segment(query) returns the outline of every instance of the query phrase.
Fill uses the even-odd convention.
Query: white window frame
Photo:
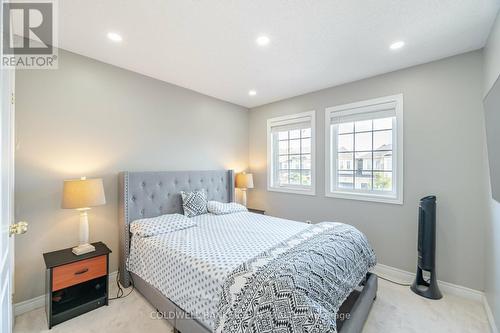
[[[394,95],[331,107],[325,109],[325,197],[377,202],[395,204],[403,204],[404,189],[403,185],[404,175],[403,162],[404,158],[403,153],[403,94]],[[376,110],[377,105],[395,103],[396,116],[393,122],[393,191],[387,194],[380,191],[375,191],[339,189],[336,184],[337,179],[336,175],[338,166],[337,160],[337,133],[331,129],[331,118],[336,113],[344,111],[348,111],[357,114],[365,113],[367,109]]]
[[[267,120],[267,190],[270,191],[316,196],[316,133],[315,126],[316,128],[315,110],[289,115],[273,118]],[[292,185],[280,186],[274,184],[274,168],[276,163],[274,153],[274,148],[272,144],[272,127],[282,125],[292,124],[299,121],[305,117],[310,117],[311,125],[311,186],[297,185]]]

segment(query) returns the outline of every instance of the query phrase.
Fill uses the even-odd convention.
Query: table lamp
[[[79,236],[79,245],[71,250],[76,256],[95,251],[95,247],[89,243],[88,210],[95,206],[104,205],[106,202],[102,179],[98,178],[94,179],[86,179],[86,177],[82,177],[81,179],[65,180],[63,187],[62,208],[67,209],[77,209],[80,213]]]
[[[245,207],[247,204],[247,199],[246,190],[249,189],[254,188],[253,179],[253,174],[243,172],[236,175],[236,188],[238,188],[242,190],[242,203]]]

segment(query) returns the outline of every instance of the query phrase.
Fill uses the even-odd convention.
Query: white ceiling
[[[498,0],[150,0],[146,1],[116,0],[59,0],[59,44],[62,48],[243,106],[252,107],[332,86],[473,50],[483,47],[500,5]],[[268,35],[272,42],[266,47],[256,46],[255,39],[262,34]],[[105,35],[110,31],[119,32],[123,37],[122,43],[112,43]],[[389,45],[395,40],[404,40],[407,44],[402,50],[389,51]],[[248,96],[249,89],[257,90],[257,96]]]

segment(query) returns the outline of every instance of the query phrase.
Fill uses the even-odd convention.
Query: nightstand
[[[102,242],[92,243],[95,247],[95,251],[78,256],[72,253],[72,248],[46,253],[43,254],[46,266],[46,311],[49,330],[55,325],[102,306],[108,305],[109,285],[108,281],[109,267],[109,255],[112,251]]]
[[[256,209],[252,208],[247,208],[249,212],[260,214],[265,215],[265,210]]]

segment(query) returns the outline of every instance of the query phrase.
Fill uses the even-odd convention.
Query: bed
[[[120,263],[120,282],[127,287],[133,281],[135,287],[157,310],[160,317],[170,322],[176,330],[185,333],[235,332],[242,331],[240,327],[252,327],[253,331],[266,331],[270,326],[286,328],[286,321],[278,318],[286,309],[280,305],[282,298],[293,299],[296,320],[305,318],[305,323],[295,323],[296,327],[303,327],[305,331],[322,324],[322,320],[313,323],[308,319],[317,316],[303,306],[311,300],[303,300],[300,293],[278,293],[278,297],[265,298],[266,291],[254,289],[256,277],[265,276],[269,280],[262,284],[274,288],[303,279],[305,268],[298,263],[312,260],[301,260],[304,251],[297,250],[298,246],[317,247],[310,253],[318,253],[332,244],[340,245],[346,232],[360,238],[355,243],[363,243],[365,237],[352,227],[338,223],[324,223],[313,225],[246,212],[224,215],[204,214],[193,218],[197,223],[196,227],[147,238],[133,237],[129,230],[130,223],[138,219],[182,212],[182,204],[179,192],[206,189],[209,200],[232,202],[234,198],[234,173],[230,170],[210,171],[122,172],[119,176]],[[377,291],[377,280],[375,275],[368,272],[366,260],[375,260],[368,255],[353,258],[352,272],[344,273],[360,283],[351,286],[330,282],[328,291],[335,294],[330,305],[336,313],[336,331],[343,333],[361,332]],[[269,310],[262,318],[242,305],[261,301],[260,308]],[[299,272],[291,278],[287,272],[295,269]],[[342,304],[333,302],[337,298],[342,300]],[[307,266],[313,273],[317,268]],[[266,321],[272,322],[272,326],[264,325]],[[324,260],[337,260],[333,256]],[[267,318],[270,312],[276,317]],[[317,276],[323,283],[324,277]],[[338,248],[327,251],[335,252]]]

